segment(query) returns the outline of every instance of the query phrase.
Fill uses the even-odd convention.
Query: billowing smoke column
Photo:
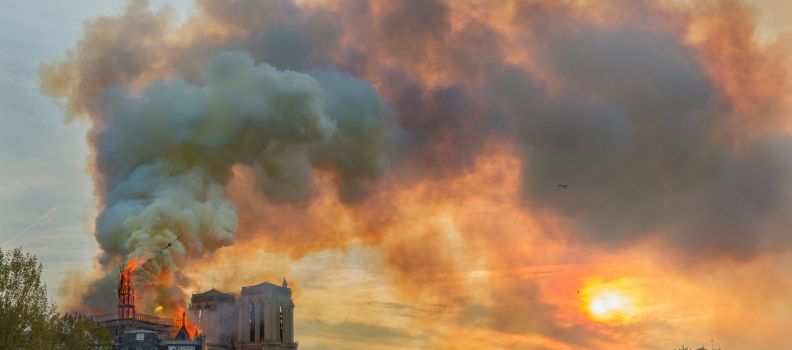
[[[143,310],[150,311],[161,305],[169,312],[182,298],[178,270],[191,260],[233,243],[238,224],[237,209],[224,193],[225,186],[232,177],[232,166],[240,165],[252,168],[259,177],[261,190],[275,202],[296,202],[310,194],[315,163],[330,170],[340,160],[347,171],[339,176],[343,190],[352,193],[362,190],[367,180],[376,178],[383,170],[390,128],[394,125],[392,113],[369,84],[345,74],[329,71],[314,71],[312,75],[290,71],[279,71],[265,63],[256,65],[246,51],[219,52],[210,58],[201,73],[202,85],[187,84],[179,78],[169,81],[159,78],[136,91],[117,85],[106,87],[98,101],[101,117],[92,131],[103,208],[96,222],[96,238],[102,249],[100,264],[111,265],[127,259],[134,264],[133,277]],[[103,288],[96,293],[108,293]]]

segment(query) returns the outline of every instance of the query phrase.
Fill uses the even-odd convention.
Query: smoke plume
[[[96,221],[96,238],[102,250],[99,263],[108,267],[127,259],[135,264],[134,280],[143,298],[142,310],[152,310],[160,305],[173,306],[173,301],[182,298],[178,271],[190,261],[233,243],[238,224],[238,208],[225,196],[225,187],[233,175],[232,168],[236,163],[256,170],[259,191],[275,202],[297,202],[311,193],[313,167],[338,173],[340,192],[352,197],[365,189],[366,182],[381,175],[388,149],[388,134],[395,125],[390,120],[392,114],[370,85],[356,78],[337,72],[315,71],[310,74],[278,70],[265,63],[256,65],[246,51],[219,52],[209,58],[200,76],[203,82],[200,86],[189,84],[178,78],[171,81],[158,78],[137,91],[114,84],[103,90],[97,102],[101,117],[90,134],[95,148],[95,168],[103,208]],[[113,294],[108,289],[96,293]]]

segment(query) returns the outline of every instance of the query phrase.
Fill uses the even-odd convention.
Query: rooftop
[[[291,297],[291,289],[289,289],[284,279],[284,282],[282,286],[280,286],[267,282],[263,282],[259,284],[252,286],[242,287],[240,295],[249,295],[261,293],[278,295],[286,297]]]

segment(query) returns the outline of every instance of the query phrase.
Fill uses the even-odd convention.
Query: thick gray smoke
[[[108,86],[99,99],[102,121],[95,126],[96,166],[103,180],[103,209],[97,220],[96,237],[102,249],[101,264],[110,265],[127,258],[137,264],[134,279],[143,297],[143,310],[151,310],[160,305],[169,306],[181,297],[177,287],[182,284],[178,272],[190,259],[232,244],[238,221],[238,208],[225,196],[224,188],[233,175],[232,167],[238,164],[256,169],[261,188],[267,197],[279,202],[299,201],[311,192],[313,167],[318,167],[337,173],[343,196],[353,197],[363,192],[367,183],[383,174],[395,126],[392,113],[370,85],[354,77],[333,71],[313,71],[309,74],[278,70],[265,63],[256,65],[246,51],[219,53],[210,58],[201,75],[203,85],[190,85],[179,79],[171,81],[157,78],[138,92],[122,86]],[[171,248],[159,250],[178,238]]]

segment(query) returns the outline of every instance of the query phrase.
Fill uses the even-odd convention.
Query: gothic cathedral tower
[[[239,305],[239,339],[243,350],[287,350],[297,349],[297,344],[294,340],[294,328],[292,292],[285,279],[281,287],[267,282],[247,287],[242,287]]]

